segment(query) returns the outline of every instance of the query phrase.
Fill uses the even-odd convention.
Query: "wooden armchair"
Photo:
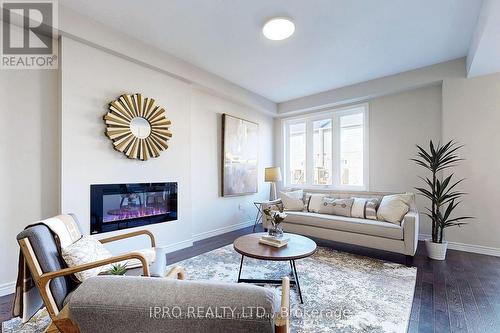
[[[66,267],[59,255],[56,243],[49,229],[44,225],[35,225],[21,232],[17,238],[34,282],[38,288],[43,302],[40,306],[45,305],[52,321],[45,333],[83,333],[100,331],[101,321],[111,322],[120,328],[120,332],[138,332],[128,324],[126,320],[139,321],[143,332],[163,331],[171,325],[186,325],[185,331],[198,331],[191,326],[193,321],[184,321],[174,320],[167,323],[162,321],[133,317],[138,312],[126,313],[133,303],[114,314],[102,314],[96,317],[90,308],[97,302],[101,302],[102,308],[119,309],[122,301],[119,295],[123,292],[124,284],[128,285],[127,289],[135,296],[129,298],[138,300],[145,297],[144,290],[155,290],[155,299],[143,299],[143,304],[169,304],[173,306],[185,306],[194,305],[201,300],[215,306],[226,306],[229,301],[234,302],[240,308],[244,306],[255,307],[253,303],[248,304],[248,299],[256,299],[273,309],[274,316],[266,325],[255,321],[248,321],[248,325],[264,325],[265,329],[256,331],[265,332],[288,333],[289,329],[290,286],[288,277],[283,278],[280,309],[272,302],[271,291],[264,288],[250,285],[231,283],[222,283],[216,284],[209,282],[193,281],[177,284],[171,280],[183,280],[186,276],[181,266],[175,266],[164,276],[168,279],[157,278],[119,277],[102,277],[92,278],[78,285],[69,276],[73,273],[125,260],[135,259],[141,262],[143,276],[149,276],[149,268],[145,257],[139,253],[130,253],[70,268]],[[151,246],[155,247],[155,237],[148,231],[142,230],[102,239],[102,244],[133,237],[148,236],[151,242]],[[85,293],[97,295],[102,299],[91,298],[84,306],[72,308],[72,304],[85,301]],[[91,317],[90,324],[81,318],[90,317],[81,313],[82,309],[90,309]],[[206,332],[219,332],[220,328],[203,327]],[[230,320],[222,320],[220,325],[231,325]],[[207,300],[206,291],[211,290]],[[216,320],[211,320],[210,323],[215,325]],[[160,323],[167,326],[157,327]],[[238,332],[238,329],[229,331]]]
[[[29,227],[19,234],[17,238],[19,244],[27,266],[30,271],[33,281],[38,288],[42,300],[53,323],[47,328],[47,332],[57,332],[56,327],[65,315],[64,307],[68,297],[79,285],[72,280],[69,276],[77,272],[127,260],[138,260],[141,264],[143,276],[149,276],[149,268],[148,263],[144,255],[135,252],[114,256],[110,258],[69,268],[67,268],[64,261],[60,256],[56,242],[49,228],[42,224]],[[107,243],[132,237],[143,236],[148,236],[152,247],[155,247],[155,239],[152,233],[146,230],[142,230],[102,239],[101,238],[100,243]],[[176,266],[166,276],[171,277],[184,278],[184,272],[180,267]]]

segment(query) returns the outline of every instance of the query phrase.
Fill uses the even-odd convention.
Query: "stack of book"
[[[290,237],[286,235],[282,235],[284,236],[280,238],[271,237],[273,236],[264,235],[259,239],[259,243],[272,246],[278,248],[280,248],[287,245],[290,238]]]

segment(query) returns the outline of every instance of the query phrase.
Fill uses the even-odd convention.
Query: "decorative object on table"
[[[150,275],[154,277],[162,277],[165,275],[167,263],[166,258],[166,248],[162,247],[157,247],[155,248],[156,256],[155,260],[150,266]]]
[[[282,180],[281,177],[281,172],[280,167],[267,167],[269,168],[265,168],[265,182],[270,182],[270,200],[272,201],[277,199],[276,188],[276,183]]]
[[[127,272],[126,263],[125,264],[119,263],[114,263],[116,264],[111,264],[111,269],[107,272],[111,275],[123,275]]]
[[[286,213],[284,213],[282,207],[280,210],[276,211],[269,208],[264,208],[263,213],[268,217],[271,222],[271,227],[268,232],[269,236],[280,239],[283,235],[283,231],[280,225],[286,217]]]
[[[273,237],[275,236],[264,235],[260,237],[259,242],[260,243],[266,245],[272,246],[278,248],[280,248],[287,245],[289,240],[290,240],[290,237],[284,234],[279,238]]]
[[[426,177],[424,180],[428,188],[416,188],[420,193],[431,201],[431,207],[426,214],[432,221],[432,239],[426,239],[425,242],[428,254],[431,259],[440,260],[444,260],[446,256],[447,243],[444,239],[444,229],[453,226],[460,226],[467,223],[461,222],[472,217],[466,216],[452,217],[452,214],[459,204],[461,197],[466,193],[456,190],[456,186],[465,179],[461,179],[455,182],[453,172],[441,181],[438,175],[445,170],[455,166],[463,159],[458,156],[458,150],[464,146],[458,145],[455,141],[450,141],[444,145],[439,144],[435,146],[431,139],[428,151],[417,145],[418,150],[417,157],[412,159],[419,165],[425,168],[431,172],[431,178]]]
[[[164,108],[156,105],[154,99],[148,97],[144,98],[141,94],[135,94],[131,95],[125,94],[115,100],[109,103],[109,111],[104,117],[106,125],[106,134],[113,142],[114,149],[124,153],[129,159],[139,159],[144,161],[150,158],[154,158],[159,156],[160,152],[168,148],[168,140],[173,136],[169,130],[171,123],[166,117]]]
[[[275,210],[283,210],[283,206],[280,199],[276,199],[278,200],[270,201],[254,201],[253,203],[257,210],[257,212],[253,228],[254,232],[256,227],[261,221],[264,213],[263,212],[263,205],[266,205],[267,207],[271,207],[271,209],[275,208]]]
[[[222,159],[222,196],[233,196],[251,194],[258,192],[258,162],[259,128],[257,123],[252,122],[225,114],[222,114],[222,146],[223,150]]]

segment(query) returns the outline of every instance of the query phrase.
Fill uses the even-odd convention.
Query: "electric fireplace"
[[[177,219],[177,182],[168,182],[166,183],[152,183],[118,184],[91,185],[91,234],[102,233],[117,230],[142,226],[169,221]]]

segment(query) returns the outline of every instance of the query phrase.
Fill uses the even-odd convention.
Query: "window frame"
[[[283,144],[284,171],[283,184],[288,188],[331,190],[365,191],[369,189],[369,103],[362,103],[353,105],[325,110],[311,113],[304,115],[282,118]],[[347,115],[360,113],[360,108],[363,114],[363,185],[340,185],[341,142],[340,137],[340,117]],[[313,151],[314,151],[313,134],[313,122],[319,120],[330,118],[332,122],[332,181],[331,185],[314,184],[313,166],[314,162]],[[305,175],[306,179],[305,184],[291,184],[290,179],[290,162],[289,158],[290,152],[290,143],[289,126],[298,123],[305,123],[306,131],[306,138]]]

